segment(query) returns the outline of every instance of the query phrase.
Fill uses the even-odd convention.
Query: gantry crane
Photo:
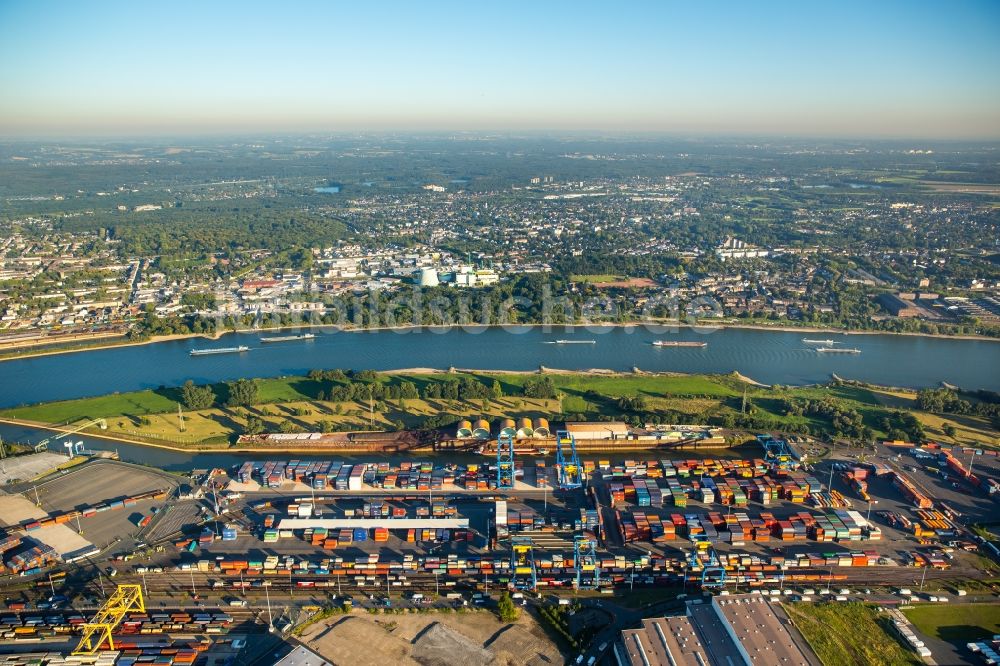
[[[764,461],[773,467],[784,470],[797,467],[798,461],[787,440],[774,438],[766,434],[756,435],[757,439],[764,449]]]
[[[601,578],[600,564],[596,551],[596,541],[583,535],[577,535],[574,539],[574,566],[576,574],[575,583],[576,589],[599,589]],[[589,580],[584,578],[585,574],[589,576]]]
[[[557,478],[560,489],[565,490],[579,488],[583,485],[580,460],[576,448],[575,437],[567,431],[561,430],[556,433],[556,458]],[[568,457],[564,447],[568,447]]]
[[[722,566],[714,547],[707,541],[697,543],[697,550],[693,550],[689,557],[689,567],[694,568],[701,567],[701,576],[700,580],[702,588],[717,588],[724,587],[726,582],[726,569]],[[707,560],[703,562],[699,555],[703,551]]]
[[[113,632],[121,622],[127,613],[132,612],[144,613],[145,609],[141,586],[137,584],[124,584],[118,586],[116,591],[105,602],[91,621],[83,625],[83,633],[76,649],[71,653],[75,656],[93,656],[107,643],[107,649],[114,651]]]
[[[511,435],[502,434],[498,436],[497,445],[497,489],[514,489],[514,439]]]
[[[537,573],[533,550],[533,540],[529,537],[513,537],[511,551],[511,574],[510,586],[515,589],[537,591]]]

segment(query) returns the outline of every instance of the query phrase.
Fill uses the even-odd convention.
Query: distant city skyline
[[[46,3],[0,0],[0,137],[123,136],[269,132],[406,131],[592,131],[875,138],[1000,139],[1000,3],[990,1],[841,3],[635,2],[622,7],[588,2],[516,3],[350,3],[298,2]]]

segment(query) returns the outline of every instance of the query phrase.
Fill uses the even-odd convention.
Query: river
[[[126,443],[81,435],[63,436],[51,431],[0,423],[0,438],[8,442],[34,444],[51,437],[48,447],[49,452],[65,452],[64,442],[83,442],[88,451],[116,451],[122,461],[148,465],[171,472],[189,472],[194,469],[224,468],[229,469],[246,461],[277,460],[334,460],[348,462],[388,461],[392,462],[440,460],[459,464],[495,462],[495,457],[486,457],[480,454],[451,452],[440,454],[428,451],[406,454],[384,453],[360,453],[348,454],[329,452],[310,454],[269,453],[263,450],[253,453],[208,452],[192,453]],[[612,459],[620,462],[624,458],[644,458],[642,452],[612,454],[607,452],[589,452],[579,454],[582,460]],[[704,449],[711,458],[739,458],[745,455],[737,449]],[[647,458],[686,458],[696,454],[684,452],[650,453]],[[548,465],[553,465],[553,454],[545,458]]]
[[[1000,342],[867,334],[846,335],[726,328],[708,333],[683,328],[667,332],[615,327],[599,329],[522,329],[517,333],[494,328],[477,332],[429,330],[341,332],[331,329],[311,329],[317,336],[313,340],[260,344],[260,333],[233,333],[216,341],[185,339],[140,346],[120,347],[0,362],[0,407],[183,384],[188,378],[203,383],[241,378],[305,374],[311,368],[367,368],[379,370],[413,367],[456,367],[535,371],[541,364],[550,368],[670,371],[693,373],[725,373],[735,370],[764,383],[805,384],[829,381],[831,375],[889,385],[914,387],[937,386],[943,381],[973,389],[1000,390]],[[190,454],[74,436],[92,449],[117,450],[123,459],[176,471],[215,466],[227,467],[263,456],[222,453]],[[48,436],[48,432],[0,425],[0,435],[7,441],[36,442]],[[802,338],[835,340],[839,346],[861,349],[861,354],[820,354]],[[252,347],[247,353],[190,357],[190,350],[239,345]],[[663,339],[706,342],[706,348],[656,348],[650,343]],[[590,341],[594,344],[553,344],[560,339]],[[329,454],[295,456],[300,459],[329,458]],[[63,438],[56,437],[51,448],[60,449]]]
[[[708,333],[682,328],[673,332],[654,332],[642,327],[616,327],[599,329],[521,329],[520,334],[496,328],[476,332],[431,330],[342,332],[331,329],[313,329],[316,339],[263,345],[257,333],[229,334],[216,341],[191,338],[158,343],[53,355],[0,362],[0,408],[40,402],[179,385],[189,379],[202,383],[257,377],[301,375],[313,368],[396,369],[413,367],[536,370],[540,366],[573,370],[596,368],[697,373],[727,373],[735,370],[763,383],[797,385],[828,382],[832,375],[892,386],[918,387],[937,386],[943,381],[971,389],[1000,390],[1000,342],[896,335],[811,333],[727,328]],[[861,354],[820,354],[802,338],[835,339],[839,347],[860,348]],[[191,357],[190,350],[247,345],[249,352]],[[706,348],[654,347],[651,342],[660,339],[707,342]],[[595,344],[548,344],[558,339],[593,340]]]

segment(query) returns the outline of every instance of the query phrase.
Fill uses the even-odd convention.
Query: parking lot
[[[35,486],[26,494],[34,500],[36,488],[42,510],[51,514],[59,514],[156,490],[176,490],[179,480],[167,474],[133,465],[105,460],[95,460]],[[87,540],[101,550],[119,540],[129,541],[139,533],[138,524],[143,517],[164,507],[165,501],[143,500],[119,509],[104,511],[72,521],[68,525],[75,531],[81,531]]]

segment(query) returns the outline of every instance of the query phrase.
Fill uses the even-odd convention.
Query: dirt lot
[[[420,664],[424,666],[460,664],[476,665],[481,664],[557,664],[565,661],[558,649],[532,617],[526,614],[515,624],[502,624],[491,612],[471,611],[464,613],[447,613],[384,615],[353,614],[347,617],[339,617],[310,627],[300,639],[312,649],[334,663],[362,666],[369,664]]]
[[[600,289],[613,288],[649,288],[657,286],[656,282],[647,278],[632,278],[632,279],[612,281],[613,282],[603,282],[594,284],[594,286]]]

